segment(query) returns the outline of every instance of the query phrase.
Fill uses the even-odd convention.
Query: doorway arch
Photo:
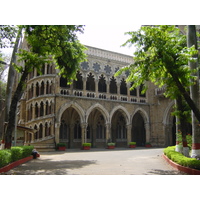
[[[138,146],[144,146],[146,142],[146,136],[145,123],[143,118],[141,114],[139,113],[141,112],[137,112],[133,117],[132,122],[132,127],[131,140],[135,142],[136,142],[137,147]]]

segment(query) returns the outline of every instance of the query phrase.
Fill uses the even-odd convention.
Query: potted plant
[[[129,148],[135,148],[136,146],[136,142],[130,142],[129,144]]]
[[[65,151],[66,149],[66,144],[64,143],[59,143],[56,145],[58,150],[61,151]]]
[[[91,144],[92,143],[83,143],[82,145],[82,149],[85,150],[90,150]]]
[[[145,147],[152,147],[151,143],[150,142],[146,142],[145,145]]]
[[[108,143],[107,144],[107,148],[110,149],[114,149],[115,147],[115,143],[110,142]]]

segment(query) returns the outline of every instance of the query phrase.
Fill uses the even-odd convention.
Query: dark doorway
[[[138,146],[144,146],[146,141],[146,133],[144,125],[144,122],[143,118],[140,113],[136,113],[133,118],[132,123],[132,141],[137,143],[135,144]]]

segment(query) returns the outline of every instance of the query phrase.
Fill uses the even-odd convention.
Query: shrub
[[[22,147],[11,147],[11,156],[12,162],[22,159],[22,155],[23,151]]]
[[[0,168],[5,166],[8,165],[11,161],[11,150],[0,150]]]
[[[24,158],[30,156],[32,153],[33,148],[34,150],[34,146],[23,146],[22,149],[22,158]]]
[[[129,142],[129,145],[136,145],[136,142]]]
[[[66,144],[64,143],[57,143],[57,145],[55,146],[60,147],[66,147]]]
[[[109,143],[106,145],[111,146],[115,146],[115,143]]]
[[[83,143],[83,146],[91,146],[91,143]]]
[[[164,149],[164,153],[169,159],[178,164],[182,166],[189,167],[195,169],[199,169],[200,171],[200,160],[198,160],[194,158],[190,158],[186,157],[182,154],[178,152],[175,151],[175,146],[170,146],[172,147],[168,147]]]

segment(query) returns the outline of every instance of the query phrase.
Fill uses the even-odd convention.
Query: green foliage
[[[34,146],[22,146],[22,158],[23,158],[27,157],[31,155],[32,151],[34,148]]]
[[[17,147],[11,147],[11,149],[1,150],[0,151],[0,167],[6,166],[7,165],[12,162],[19,160],[26,157],[31,156],[32,151],[34,147],[32,146],[19,146]]]
[[[67,77],[69,81],[76,78],[76,73],[80,66],[81,62],[85,61],[86,55],[83,51],[87,49],[77,40],[76,32],[83,32],[83,26],[69,25],[26,25],[22,26],[19,26],[25,29],[25,33],[26,39],[30,48],[30,52],[26,54],[34,54],[30,60],[30,65],[34,59],[37,64],[43,64],[42,59],[46,61],[48,57],[49,62],[54,62],[60,71],[60,76]],[[21,54],[20,52],[19,56],[22,56],[22,59],[27,61],[23,55],[26,53],[24,52]],[[40,68],[36,66],[39,72]],[[21,70],[21,68],[18,69]]]
[[[112,143],[107,143],[108,146],[115,146],[115,143],[114,143],[110,142]]]
[[[191,72],[192,72],[188,66],[188,61],[196,61],[192,56],[197,53],[194,46],[190,48],[186,48],[186,36],[180,33],[179,29],[174,26],[163,25],[161,26],[156,26],[152,27],[148,26],[141,27],[139,31],[126,33],[132,37],[123,45],[135,45],[136,49],[134,56],[134,63],[121,69],[117,72],[116,72],[115,76],[119,75],[126,71],[129,71],[129,75],[126,80],[128,82],[133,82],[132,89],[144,84],[144,90],[148,89],[147,88],[147,83],[149,80],[160,87],[166,86],[166,90],[165,95],[170,98],[174,99],[181,93],[173,77],[177,77],[186,90],[187,91],[189,86],[194,83],[195,77],[191,76]]]
[[[188,133],[186,136],[187,144],[190,150],[191,150],[192,146],[192,135]],[[176,141],[180,142],[178,143],[182,145],[182,134],[183,133],[179,132],[177,133],[176,134]]]
[[[91,143],[83,143],[82,147],[83,146],[91,146]]]
[[[129,142],[129,145],[136,145],[136,142]]]
[[[57,145],[55,146],[60,147],[66,147],[66,144],[64,143],[57,143]]]
[[[22,159],[22,151],[23,153],[22,147],[11,147],[11,156],[12,162]]]
[[[9,150],[0,150],[0,168],[5,166],[8,165],[11,161],[11,151]]]
[[[17,27],[16,26],[8,25],[0,25],[0,49],[3,48],[7,48],[12,47],[13,43],[14,45],[14,40],[16,36],[17,31]]]
[[[182,154],[178,152],[175,151],[175,146],[172,146],[168,147],[164,149],[164,153],[169,159],[178,164],[183,166],[188,167],[195,169],[199,169],[200,171],[200,160],[198,160],[194,158],[190,158],[186,157]]]

